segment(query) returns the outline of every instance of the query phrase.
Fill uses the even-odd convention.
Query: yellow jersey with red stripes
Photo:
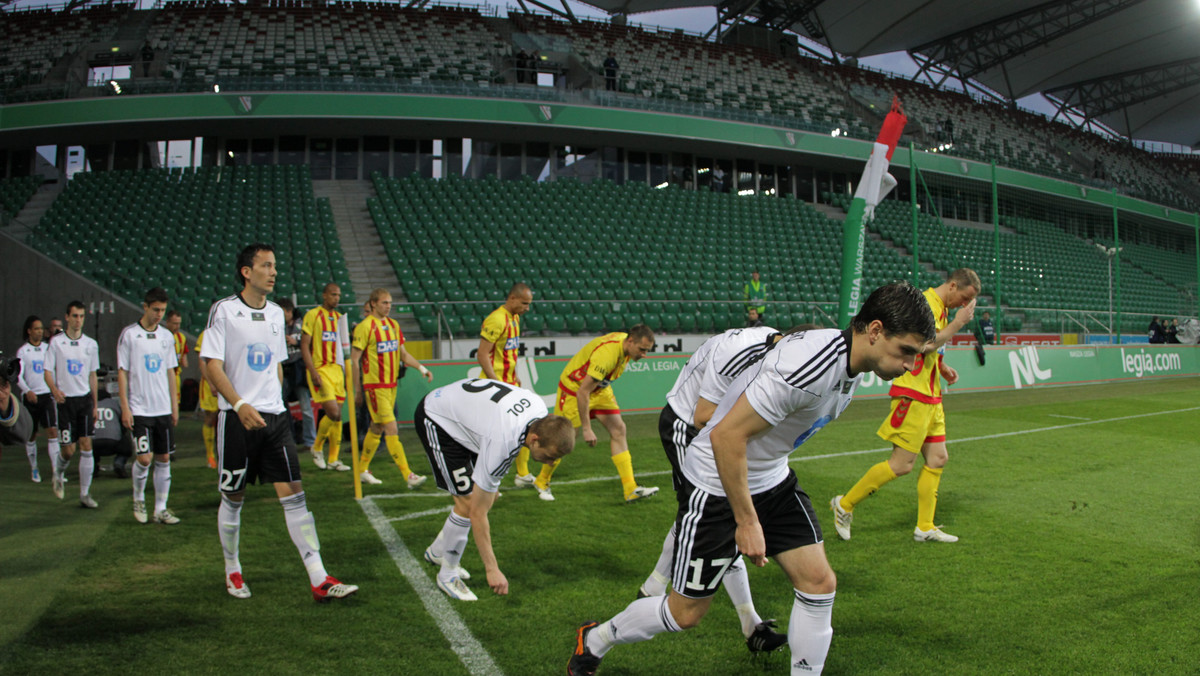
[[[189,351],[186,340],[186,336],[180,331],[174,333],[174,345],[177,358],[177,363],[181,361],[181,357]],[[176,373],[180,372],[181,367],[177,366],[175,369]]]
[[[520,332],[520,317],[508,311],[506,307],[500,306],[486,317],[483,322],[480,335],[482,339],[494,345],[492,362],[497,379],[509,384],[516,385],[518,380],[516,372]]]
[[[352,347],[362,350],[360,364],[364,389],[394,388],[397,384],[401,358],[400,349],[405,339],[397,321],[390,318],[380,319],[371,314],[355,328],[352,340]]]
[[[623,349],[623,343],[628,337],[627,333],[615,332],[593,339],[568,362],[560,377],[559,389],[572,396],[578,391],[579,383],[588,375],[598,382],[596,391],[607,387],[622,374],[629,360]]]
[[[941,354],[939,350],[929,354],[918,355],[915,365],[912,371],[893,380],[889,393],[890,397],[906,397],[928,404],[936,404],[942,402],[942,393],[940,381],[940,366]],[[923,293],[933,313],[937,331],[944,329],[948,323],[948,308],[932,286]]]
[[[314,367],[318,369],[324,366],[337,363],[337,353],[339,348],[338,323],[341,313],[336,310],[327,310],[321,305],[305,313],[302,325],[302,332],[311,337],[311,350]]]

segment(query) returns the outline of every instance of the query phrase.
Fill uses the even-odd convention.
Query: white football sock
[[[320,546],[315,526],[315,519],[307,508],[305,493],[302,491],[289,497],[280,498],[280,502],[284,509],[284,514],[290,536],[301,556],[309,576],[311,585],[315,587],[323,583],[328,575],[323,565],[319,551]]]
[[[93,477],[95,465],[93,451],[81,451],[79,465],[80,489],[80,497],[88,495]]]
[[[31,441],[26,443],[26,448],[27,458],[30,464],[32,470],[37,470],[37,446],[36,441]]]
[[[455,576],[465,549],[471,526],[471,520],[451,512],[444,523],[441,533],[443,551],[441,569],[437,575],[446,583]]]
[[[821,594],[804,593],[797,590],[787,632],[789,647],[791,651],[791,676],[808,676],[821,673],[828,651],[833,633],[831,621],[835,593]]]
[[[154,461],[154,473],[155,503],[154,508],[155,514],[166,509],[171,483],[171,462]]]
[[[602,657],[615,645],[646,641],[663,632],[677,632],[682,631],[672,616],[668,604],[669,596],[658,596],[639,599],[628,605],[626,609],[608,621],[599,625],[589,632],[587,642],[589,650],[598,657]]]
[[[60,452],[60,445],[57,437],[53,437],[48,442],[48,453],[51,463],[52,472],[57,471],[56,469]]]
[[[240,513],[243,503],[239,501],[235,502],[226,496],[222,495],[218,515],[219,535],[224,555],[226,575],[241,572],[239,557]]]
[[[150,472],[150,466],[145,466],[136,460],[133,464],[132,473],[133,501],[145,502],[145,489]]]
[[[751,594],[747,571],[742,557],[738,556],[726,571],[722,579],[722,583],[737,611],[743,634],[748,639],[755,628],[762,620],[756,611]]]
[[[660,596],[665,594],[669,584],[675,547],[676,531],[674,523],[664,540],[660,556],[653,571],[643,584],[641,590],[649,596]]]

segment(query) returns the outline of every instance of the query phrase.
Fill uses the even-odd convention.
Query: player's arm
[[[498,595],[506,595],[508,591],[508,581],[500,569],[493,552],[488,514],[496,498],[497,493],[484,490],[479,485],[475,485],[469,498],[471,526],[471,530],[482,562],[485,568],[489,587]]]
[[[33,392],[33,385],[29,380],[29,374],[32,373],[32,368],[27,368],[27,363],[32,359],[20,359],[20,370],[18,376],[18,386],[22,394],[27,401],[31,403],[36,403],[37,399],[37,395]]]
[[[939,360],[939,372],[942,377],[946,379],[948,385],[953,385],[958,381],[959,377],[958,371],[946,363],[944,353]]]
[[[590,446],[594,447],[597,443],[597,437],[591,426],[591,420],[589,415],[590,397],[599,383],[590,375],[585,375],[578,388],[576,395],[576,403],[584,441]]]
[[[495,345],[486,339],[481,337],[479,347],[477,351],[477,359],[482,368],[483,376],[488,379],[499,380],[495,373],[493,360]]]
[[[302,334],[300,341],[300,350],[301,356],[314,388],[320,389],[321,385],[320,377],[312,357],[312,336],[306,332]]]
[[[944,345],[967,324],[973,319],[977,300],[973,299],[956,312],[954,320],[948,323],[946,327],[937,333],[931,350],[926,350],[926,354],[928,354]]]
[[[52,352],[52,348],[48,346],[46,356],[43,363],[43,377],[51,393],[52,397],[56,403],[65,403],[65,397],[61,390],[58,389],[54,373],[55,367],[55,359]]]
[[[432,372],[425,367],[405,349],[403,345],[399,345],[399,349],[401,356],[402,362],[409,367],[416,368],[428,382],[432,382],[433,378]]]
[[[766,562],[765,538],[748,488],[746,446],[749,439],[770,427],[770,423],[759,415],[750,404],[745,394],[742,394],[731,409],[712,431],[710,438],[718,474],[737,524],[735,537],[738,549],[757,566],[764,566]]]
[[[171,423],[173,427],[177,426],[179,418],[179,388],[173,386],[169,388],[171,401]]]
[[[209,358],[207,362],[207,373],[210,384],[217,393],[235,406],[235,413],[245,428],[251,430],[264,428],[266,423],[256,409],[249,404],[243,402],[224,370],[223,360]]]
[[[89,374],[89,384],[93,408],[92,414],[93,414],[92,420],[98,419],[98,378],[96,370],[92,370]]]
[[[349,371],[353,382],[351,384],[356,395],[356,400],[362,401],[361,360],[363,353],[363,349],[359,347],[352,347],[350,357],[352,365]]]
[[[128,373],[126,369],[118,369],[118,391],[121,410],[121,425],[125,428],[131,430],[133,425],[133,418],[129,402],[128,389],[129,391],[128,378]],[[175,388],[171,387],[173,400]]]
[[[704,427],[711,419],[716,409],[717,404],[702,397],[698,397],[694,410],[693,419],[694,426],[699,429]]]

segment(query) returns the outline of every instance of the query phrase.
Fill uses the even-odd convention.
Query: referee
[[[221,503],[218,514],[219,535],[224,552],[227,592],[238,599],[252,596],[243,578],[238,553],[241,509],[247,483],[272,483],[284,509],[287,528],[307,570],[314,599],[320,603],[357,593],[358,586],[344,584],[329,576],[322,563],[314,518],[308,508],[301,483],[300,468],[291,432],[289,415],[282,399],[282,364],[287,354],[283,309],[266,299],[273,290],[277,273],[274,251],[268,244],[251,244],[241,251],[236,262],[237,280],[244,287],[241,292],[218,301],[211,307],[201,354],[207,376],[220,397],[216,444],[219,459]]]

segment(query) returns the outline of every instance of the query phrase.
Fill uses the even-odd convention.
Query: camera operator
[[[7,444],[24,445],[31,435],[34,429],[32,417],[26,408],[20,404],[20,397],[13,395],[13,385],[17,378],[20,368],[18,360],[10,360],[0,354],[0,449]]]

